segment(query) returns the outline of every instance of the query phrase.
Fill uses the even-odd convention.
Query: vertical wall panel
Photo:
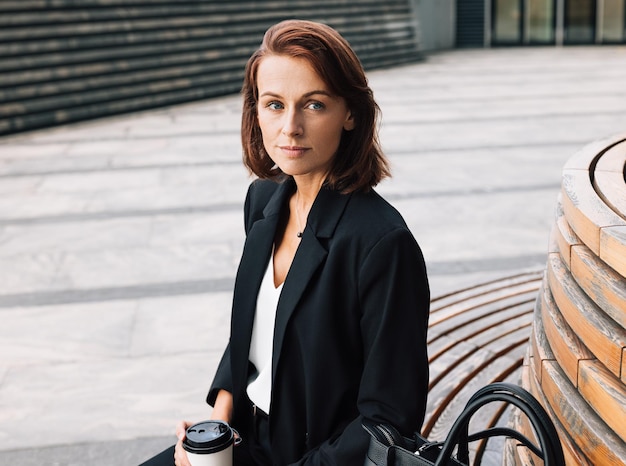
[[[457,6],[456,45],[459,47],[483,47],[485,34],[485,0],[457,0]]]

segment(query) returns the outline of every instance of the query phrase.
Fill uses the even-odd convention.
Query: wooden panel
[[[518,384],[520,367],[527,350],[537,293],[544,271],[534,271],[494,280],[434,298],[431,302],[433,317],[429,323],[429,357],[430,367],[429,394],[423,434],[434,439],[443,438],[454,420],[475,390],[493,381],[507,381]],[[482,411],[471,428],[484,426],[499,421],[498,405]],[[494,457],[501,458],[504,442],[489,442],[489,448],[484,451],[485,465]],[[471,455],[478,455],[483,451],[479,441],[471,449]]]
[[[572,157],[565,166],[561,193],[557,207],[555,226],[551,234],[550,250],[539,308],[541,319],[534,319],[530,352],[529,377],[523,376],[522,382],[558,420],[556,424],[562,438],[566,464],[626,465],[626,280],[626,170],[626,133],[589,144]],[[553,358],[538,356],[544,344],[541,340],[542,332]]]
[[[626,442],[626,386],[603,366],[597,361],[581,361],[580,365],[578,389],[587,402],[600,416],[607,424],[622,440]]]
[[[626,329],[626,280],[610,268],[599,259],[585,246],[574,246],[572,252],[570,270],[575,280],[582,289],[604,312],[619,324]]]
[[[594,355],[584,346],[580,340],[574,333],[563,317],[556,304],[549,289],[545,289],[543,295],[544,305],[542,315],[542,320],[546,336],[554,355],[560,366],[574,386],[577,386],[578,380],[578,369],[580,360],[594,359]]]
[[[536,290],[542,277],[542,272],[533,271],[519,274],[490,281],[432,298],[431,305],[429,325],[433,325],[452,316],[461,314],[469,309],[482,306],[486,303],[490,303],[531,291]]]
[[[567,322],[589,350],[618,377],[620,376],[622,360],[622,350],[626,345],[626,332],[623,328],[610,318],[583,292],[569,273],[559,255],[551,254],[548,258],[548,282],[556,303],[559,309]]]
[[[532,306],[528,304],[506,309],[502,309],[499,313],[489,314],[478,320],[470,322],[466,325],[460,327],[428,344],[429,350],[429,363],[434,365],[440,357],[449,358],[448,354],[452,352],[459,356],[466,354],[498,339],[507,338],[522,328],[529,329],[532,315]],[[448,367],[443,370],[452,370],[447,360]],[[457,347],[462,344],[462,347]]]
[[[591,184],[589,171],[583,170],[575,170],[571,169],[563,171],[562,186],[562,198],[564,211],[570,225],[576,234],[596,255],[600,255],[600,229],[609,226],[626,226],[626,221],[612,211],[595,192]]]
[[[582,241],[579,239],[571,228],[564,214],[562,202],[562,194],[559,193],[557,202],[556,215],[556,221],[553,229],[553,233],[556,237],[556,241],[558,245],[558,249],[566,265],[570,268],[570,263],[571,247],[578,244],[582,244]],[[549,252],[555,252],[557,251],[549,250]]]
[[[555,426],[560,439],[563,450],[565,460],[567,466],[588,466],[590,465],[585,456],[580,450],[565,428],[561,423],[555,414],[542,391],[540,382],[541,374],[536,373],[534,367],[529,367],[528,373],[522,371],[522,386],[528,390],[541,404],[547,412],[549,417]]]
[[[568,159],[563,168],[565,170],[573,169],[590,170],[594,165],[601,154],[609,148],[625,140],[626,140],[626,133],[610,136],[606,138],[591,142],[585,146]]]
[[[443,438],[454,419],[459,414],[470,395],[480,387],[493,381],[502,380],[502,375],[506,376],[521,366],[523,355],[527,347],[530,328],[526,328],[518,331],[505,338],[498,339],[472,351],[465,355],[455,355],[463,361],[453,366],[451,371],[446,371],[443,378],[437,378],[436,384],[431,383],[429,387],[429,403],[432,407],[432,411],[427,412],[426,418],[422,432],[424,436],[436,439]]]
[[[540,446],[532,426],[527,416],[517,409],[511,410],[516,414],[520,414],[516,421],[517,422],[517,426],[522,433],[534,443],[538,446]],[[526,447],[519,445],[517,449],[517,453],[523,465],[534,464],[542,465],[543,464],[542,460],[534,454]],[[523,367],[521,379],[523,385],[528,386],[530,377],[534,377],[531,373],[531,368],[527,366]],[[537,383],[536,378],[534,383]]]
[[[626,278],[626,226],[620,226],[618,227],[612,227],[602,228],[600,235],[600,252],[599,257],[623,277]],[[626,311],[626,306],[623,310]]]
[[[525,466],[532,466],[536,465],[538,466],[543,465],[543,461],[539,457],[535,455],[527,448],[522,445],[518,444],[517,449],[517,453],[520,459],[520,463]]]
[[[500,299],[487,300],[477,307],[475,304],[464,309],[456,307],[453,313],[442,312],[432,319],[429,329],[428,344],[433,345],[437,340],[454,332],[461,331],[468,336],[476,332],[488,330],[491,326],[496,325],[505,318],[501,313],[511,311],[510,317],[531,312],[535,298],[537,283],[532,292],[525,292],[518,296],[513,296]],[[464,311],[459,314],[459,310]],[[442,318],[445,314],[446,318]]]
[[[550,231],[548,243],[548,253],[561,253],[559,241],[561,237],[556,224],[554,224]]]
[[[545,296],[546,292],[545,288],[542,288],[539,292],[539,298],[533,320],[533,329],[530,342],[531,346],[529,350],[531,352],[532,358],[531,365],[533,365],[535,373],[540,382],[542,372],[541,367],[543,361],[548,360],[555,360],[555,356],[550,346],[544,330],[542,315],[547,304]]]
[[[624,140],[611,147],[606,151],[602,155],[598,160],[593,173],[602,172],[614,172],[621,173],[623,176],[626,162],[626,140]]]
[[[582,452],[592,465],[601,465],[622,466],[626,465],[626,444],[616,435],[610,429],[591,408],[567,379],[556,362],[546,361],[543,366],[544,370],[541,387],[548,403],[564,428],[568,431]]]
[[[502,466],[524,466],[521,461],[517,453],[517,449],[518,441],[508,438],[507,438],[504,446],[502,462]]]
[[[594,171],[594,187],[599,196],[606,204],[612,210],[624,220],[626,217],[626,197],[625,192],[626,188],[626,184],[624,180],[624,172],[622,168],[622,172],[610,172]]]

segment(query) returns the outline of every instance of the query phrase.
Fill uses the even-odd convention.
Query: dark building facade
[[[283,19],[298,18],[324,22],[336,28],[351,42],[367,70],[420,60],[424,52],[449,48],[534,45],[609,44],[626,42],[626,0],[256,0],[1,0],[0,5],[0,136],[57,125],[204,99],[239,92],[245,61],[259,44],[267,27]]]
[[[626,42],[626,0],[456,0],[456,45],[460,47],[542,45],[620,44]]]

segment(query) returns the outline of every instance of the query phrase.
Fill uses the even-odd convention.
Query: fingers
[[[187,421],[179,421],[176,425],[176,436],[180,441],[184,440],[186,433],[187,428],[191,426],[193,424]]]
[[[174,456],[175,466],[191,466],[187,457],[186,451],[182,448],[182,440],[179,440],[176,445],[175,450]]]
[[[183,441],[185,438],[187,428],[193,424],[187,421],[181,421],[176,424],[176,436],[178,439],[175,449],[174,458],[176,466],[191,466],[187,457],[186,451],[184,449],[182,445]]]

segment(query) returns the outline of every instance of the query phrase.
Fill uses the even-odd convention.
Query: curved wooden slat
[[[468,309],[462,314],[455,315],[454,317],[438,322],[430,327],[429,332],[428,345],[431,350],[439,346],[438,340],[445,337],[460,331],[463,337],[454,337],[454,341],[465,341],[476,333],[481,333],[501,324],[504,319],[513,318],[520,314],[528,313],[528,309],[531,308],[535,296],[524,294],[523,295],[501,300],[490,302],[481,307],[472,307]]]
[[[557,199],[556,216],[556,220],[551,233],[554,234],[558,247],[558,251],[555,251],[551,249],[548,252],[559,252],[568,268],[570,267],[571,248],[576,245],[583,244],[581,240],[576,235],[568,223],[564,213],[562,202],[562,195],[560,192]]]
[[[541,272],[534,271],[491,281],[431,299],[429,326],[433,327],[442,321],[462,314],[473,308],[479,308],[488,304],[535,290],[538,286],[537,281],[541,279]]]
[[[479,347],[495,339],[508,335],[522,327],[527,327],[530,323],[529,306],[523,302],[518,305],[503,309],[497,312],[485,314],[479,318],[474,318],[457,328],[455,332],[451,333],[444,338],[439,338],[433,343],[429,345],[429,363],[432,364],[440,357],[452,351],[459,354],[459,350],[455,351],[455,346],[462,342],[475,347]]]
[[[542,297],[542,321],[545,333],[556,360],[573,385],[577,387],[578,379],[579,360],[595,359],[594,355],[584,346],[563,317],[556,304],[549,289],[544,289]]]
[[[578,390],[589,405],[593,406],[594,409],[615,433],[621,438],[623,442],[626,442],[626,391],[624,384],[596,360],[594,361],[581,361],[580,365],[578,385]]]
[[[554,224],[550,231],[548,245],[548,253],[560,253],[560,246],[559,241],[560,237],[560,233],[556,224]]]
[[[556,362],[546,361],[543,366],[544,372],[541,385],[542,391],[554,413],[567,432],[573,436],[576,444],[593,465],[601,465],[622,466],[626,465],[626,445],[593,410],[570,383]]]
[[[626,226],[603,227],[600,235],[600,252],[599,257],[623,277],[626,278]]]
[[[568,159],[564,165],[563,170],[575,169],[590,170],[595,164],[600,155],[615,145],[620,143],[626,139],[626,133],[624,133],[607,137],[607,138],[591,142],[582,148]]]
[[[624,465],[626,460],[626,322],[626,133],[590,144],[569,159],[564,168],[562,187],[558,201],[547,262],[547,268],[534,319],[528,366],[522,373],[522,385],[529,389],[553,417],[562,441],[567,465]],[[527,457],[523,461],[533,461]]]
[[[542,365],[543,361],[550,360],[555,360],[556,358],[548,341],[543,324],[542,313],[542,309],[545,305],[545,287],[539,290],[539,297],[533,319],[533,328],[528,353],[530,357],[529,363],[533,366],[537,378],[541,383]]]
[[[559,255],[551,254],[548,258],[548,282],[556,303],[561,313],[586,347],[612,372],[619,377],[621,370],[623,348],[626,347],[626,331],[614,321],[607,316],[580,288],[568,271]]]
[[[614,172],[624,174],[624,170],[626,162],[626,140],[622,140],[608,149],[599,157],[593,170],[594,174],[601,172]]]
[[[434,439],[442,439],[458,414],[474,391],[492,381],[508,381],[517,383],[530,332],[537,291],[543,275],[543,271],[532,271],[484,283],[435,298],[430,302],[434,313],[429,323],[429,351],[430,377],[428,402],[423,434]],[[472,454],[487,459],[501,458],[504,441],[489,442],[487,450],[481,443],[472,445]],[[483,428],[501,420],[497,410],[490,408],[481,411],[472,425]]]
[[[597,193],[605,204],[615,213],[622,218],[626,220],[626,197],[624,194],[624,173],[623,169],[619,172],[594,172],[594,187]]]
[[[479,349],[463,360],[463,364],[456,366],[454,372],[450,372],[433,387],[429,391],[429,402],[433,403],[434,409],[426,421],[422,430],[423,435],[428,437],[432,434],[434,438],[440,438],[445,435],[447,426],[445,420],[452,421],[472,393],[467,393],[467,397],[458,396],[462,390],[473,392],[488,382],[489,378],[485,377],[485,373],[511,372],[506,368],[521,366],[523,354],[528,343],[529,328],[525,328],[509,339],[501,339]],[[436,426],[442,424],[446,427],[437,429]]]
[[[541,388],[540,374],[536,373],[534,367],[529,367],[522,371],[522,385],[527,388],[530,392],[542,405],[548,414],[554,425],[560,438],[567,466],[592,466],[570,435],[554,412],[547,400]],[[525,429],[521,431],[527,436],[532,433]]]
[[[619,324],[626,329],[626,281],[617,273],[607,266],[584,245],[579,245],[572,248],[570,271],[577,283],[588,296],[609,316]]]
[[[614,212],[598,195],[592,187],[589,170],[575,170],[571,169],[563,171],[562,186],[562,201],[565,214],[571,227],[576,234],[596,255],[600,255],[600,230],[605,227],[620,226],[626,226],[626,221]]]

